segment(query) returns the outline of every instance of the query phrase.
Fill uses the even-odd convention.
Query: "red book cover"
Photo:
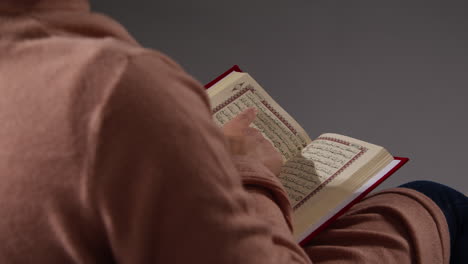
[[[384,169],[375,176],[379,177],[373,177],[373,181],[370,181],[368,185],[365,185],[348,200],[344,201],[341,205],[336,208],[332,216],[325,217],[323,222],[319,223],[319,225],[315,227],[307,233],[298,241],[300,245],[305,245],[309,241],[316,235],[323,230],[330,224],[345,212],[362,199],[384,181],[405,164],[409,161],[409,158],[401,157],[394,157],[394,161],[390,164]],[[232,72],[243,72],[238,65],[235,65],[223,73],[204,86],[208,89],[224,78]]]
[[[225,77],[229,74],[234,71],[239,72],[243,72],[238,65],[235,65],[217,77],[207,84],[205,85],[205,89],[207,89],[211,87],[219,81]]]

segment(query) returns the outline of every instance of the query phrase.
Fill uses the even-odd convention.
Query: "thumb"
[[[224,132],[228,134],[233,134],[242,135],[246,128],[249,127],[251,123],[255,120],[257,112],[257,108],[251,107],[246,109],[224,125],[223,128]]]

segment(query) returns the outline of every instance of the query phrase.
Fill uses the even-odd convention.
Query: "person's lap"
[[[450,234],[451,253],[450,264],[461,263],[468,263],[468,229],[468,199],[465,195],[450,187],[437,183],[429,181],[415,181],[404,184],[398,187],[409,188],[420,192],[432,199],[437,204],[444,214],[448,225]]]
[[[416,185],[408,183],[404,188],[394,188],[371,195],[355,205],[347,212],[309,242],[305,249],[314,263],[444,263],[448,263],[449,253],[450,237],[444,210],[439,210],[436,202],[422,191],[411,187]],[[440,192],[441,186],[432,186],[437,189],[430,192]],[[425,185],[427,183],[419,182],[419,184]]]

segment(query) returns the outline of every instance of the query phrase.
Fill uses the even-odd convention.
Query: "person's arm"
[[[244,263],[311,263],[306,254],[293,240],[287,221],[290,210],[285,202],[287,198],[276,177],[261,163],[231,156],[222,132],[213,122],[208,100],[202,87],[174,64],[160,55],[148,52],[128,59],[127,65],[102,110],[96,114],[94,141],[96,142],[95,157],[88,180],[95,205],[116,263]]]

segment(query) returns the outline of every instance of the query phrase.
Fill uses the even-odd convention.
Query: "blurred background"
[[[381,185],[377,190],[420,179],[431,180],[446,184],[468,194],[468,136],[468,1],[332,1],[279,0],[259,1],[236,0],[172,1],[143,0],[125,1],[91,1],[93,10],[107,14],[121,23],[144,46],[162,51],[180,64],[195,78],[205,84],[235,64],[253,76],[285,110],[289,112],[314,138],[325,132],[340,133],[386,147],[393,155],[407,157],[412,160]]]

